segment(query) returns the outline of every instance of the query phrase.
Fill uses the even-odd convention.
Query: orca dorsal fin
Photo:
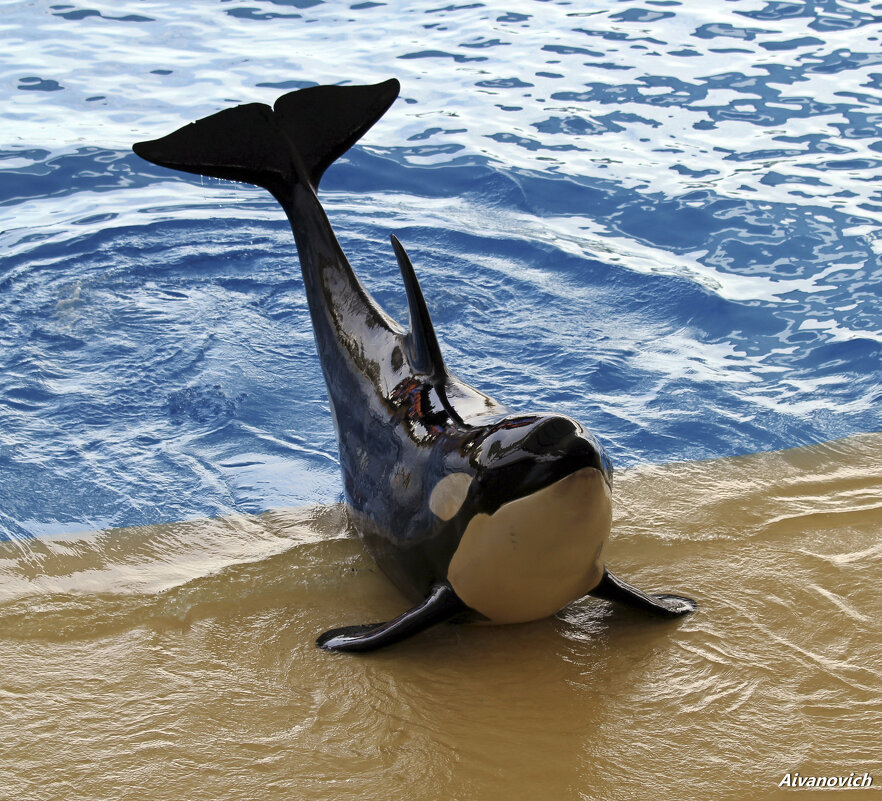
[[[393,233],[390,237],[405,285],[410,317],[410,330],[407,335],[410,352],[410,358],[413,368],[421,373],[439,376],[446,374],[446,370],[437,339],[425,301],[424,297],[414,271],[411,261],[397,237]]]

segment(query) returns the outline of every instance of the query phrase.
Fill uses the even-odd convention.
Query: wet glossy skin
[[[492,513],[504,503],[531,493],[586,466],[598,467],[611,484],[612,466],[598,442],[573,420],[559,415],[518,415],[453,376],[424,353],[419,342],[384,313],[362,287],[342,251],[313,189],[299,182],[288,197],[279,198],[289,218],[298,247],[315,335],[338,437],[345,495],[365,544],[380,567],[407,596],[416,601],[425,597],[433,583],[445,580],[450,560],[470,519],[476,512]],[[466,473],[474,479],[458,512],[450,520],[441,520],[427,503],[437,482],[450,473]]]
[[[283,95],[272,108],[256,102],[218,112],[157,140],[135,144],[134,151],[150,161],[184,171],[253,183],[268,188],[286,212],[296,241],[316,341],[338,437],[345,495],[356,527],[378,565],[416,606],[388,623],[342,627],[322,633],[316,644],[329,650],[364,651],[392,644],[444,619],[479,617],[502,622],[535,619],[587,592],[665,615],[679,615],[694,610],[694,603],[678,596],[650,596],[625,584],[602,568],[602,545],[609,533],[612,467],[600,444],[574,421],[561,415],[515,414],[448,373],[413,266],[396,237],[391,237],[408,300],[411,327],[404,331],[366,294],[343,253],[316,194],[324,170],[371,127],[396,99],[400,87],[395,79],[374,86],[314,87]],[[475,600],[472,608],[457,594],[456,586]]]

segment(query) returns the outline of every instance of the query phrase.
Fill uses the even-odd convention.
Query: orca
[[[338,439],[344,494],[354,526],[377,565],[415,606],[389,622],[339,627],[320,635],[316,644],[330,651],[364,652],[392,644],[443,621],[513,623],[542,619],[588,594],[664,616],[678,616],[695,610],[696,603],[679,595],[644,593],[613,576],[602,558],[611,527],[612,464],[599,441],[576,421],[561,414],[517,413],[458,379],[446,366],[414,268],[398,238],[390,237],[406,291],[410,323],[405,329],[387,315],[362,286],[342,250],[317,195],[323,173],[377,121],[398,97],[399,83],[394,79],[368,86],[316,86],[284,94],[272,107],[257,102],[226,109],[190,124],[162,138],[133,145],[135,153],[153,163],[178,170],[258,185],[272,193],[289,218],[296,244],[317,347]]]

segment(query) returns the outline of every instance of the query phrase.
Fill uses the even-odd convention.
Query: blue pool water
[[[271,102],[282,92],[317,83],[402,81],[402,97],[366,138],[326,174],[322,197],[343,246],[367,288],[395,318],[406,323],[406,303],[387,235],[394,231],[408,248],[422,282],[448,364],[460,376],[517,410],[557,409],[580,419],[603,440],[616,466],[716,457],[804,445],[880,428],[882,420],[882,132],[882,3],[723,1],[433,3],[228,0],[182,4],[151,0],[108,5],[8,2],[0,10],[4,39],[0,152],[0,540],[333,501],[340,495],[336,447],[290,231],[273,199],[259,189],[170,173],[135,158],[129,146],[238,102]]]

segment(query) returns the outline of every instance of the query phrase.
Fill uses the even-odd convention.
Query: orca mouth
[[[484,495],[498,499],[498,505],[528,496],[585,468],[592,468],[599,471],[609,486],[610,482],[603,468],[602,461],[599,454],[588,446],[558,457],[548,457],[537,459],[527,457],[489,471],[478,479],[478,485]]]

